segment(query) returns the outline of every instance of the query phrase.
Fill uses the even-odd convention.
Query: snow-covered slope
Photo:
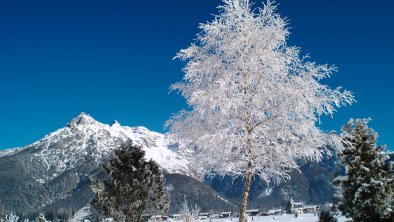
[[[76,211],[87,205],[94,195],[91,187],[93,179],[106,180],[108,176],[100,165],[110,160],[114,150],[130,140],[143,148],[146,152],[146,158],[155,160],[166,173],[165,176],[166,186],[174,188],[170,191],[172,197],[171,208],[175,210],[180,209],[183,200],[186,195],[191,203],[197,204],[205,209],[214,209],[221,210],[235,206],[216,193],[208,186],[195,179],[189,177],[190,173],[187,167],[187,161],[177,154],[178,145],[172,143],[169,136],[151,131],[143,127],[130,127],[122,126],[116,121],[110,125],[100,123],[87,114],[82,113],[71,121],[63,128],[49,134],[42,139],[27,146],[0,152],[0,200],[6,204],[6,210],[20,212],[34,212],[38,210],[45,212],[65,208]],[[81,217],[85,213],[81,211]]]
[[[130,140],[135,144],[141,146],[146,152],[146,158],[155,160],[163,169],[170,173],[179,173],[188,174],[187,165],[187,161],[179,156],[176,152],[176,145],[170,143],[169,136],[151,131],[144,127],[132,127],[122,126],[116,121],[111,125],[104,124],[97,121],[85,113],[81,113],[64,127],[54,132],[49,134],[42,139],[30,145],[21,148],[5,150],[0,153],[0,157],[13,155],[22,152],[30,152],[33,156],[32,160],[46,168],[47,173],[43,174],[40,172],[35,175],[35,178],[43,183],[56,177],[66,171],[83,165],[87,160],[92,161],[99,165],[109,158],[112,151],[120,146],[126,141]]]
[[[5,156],[9,156],[14,154],[18,152],[22,149],[24,148],[11,148],[13,149],[0,150],[0,158]]]

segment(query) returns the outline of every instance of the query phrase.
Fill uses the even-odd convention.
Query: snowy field
[[[250,216],[247,221],[254,222],[294,222],[317,222],[319,217],[312,214],[303,214],[298,216],[300,217],[296,218],[295,219],[294,215],[290,215],[284,214],[285,215],[277,216],[257,216],[253,217],[253,220]],[[212,219],[212,222],[237,222],[239,218],[232,218],[232,221],[228,218],[224,219]],[[339,222],[345,222],[345,218],[343,217],[339,217],[341,218],[337,218]],[[200,220],[203,222],[210,222],[210,220]]]

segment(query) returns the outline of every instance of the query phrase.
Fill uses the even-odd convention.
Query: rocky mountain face
[[[25,147],[0,151],[0,200],[5,206],[6,210],[21,212],[43,211],[61,207],[71,209],[75,211],[85,206],[93,196],[91,187],[92,177],[105,178],[101,165],[109,160],[114,150],[126,141],[130,140],[135,144],[139,145],[146,151],[146,158],[155,160],[161,167],[172,187],[177,187],[181,184],[186,184],[190,187],[200,186],[202,193],[207,193],[212,196],[219,196],[212,189],[198,181],[194,180],[190,181],[187,176],[180,176],[180,174],[188,175],[187,162],[176,153],[176,145],[171,144],[167,136],[162,134],[153,132],[143,127],[128,127],[122,126],[116,121],[111,125],[102,124],[86,114],[82,114],[75,118],[64,127],[46,136],[42,139]],[[172,191],[174,197],[190,196],[185,189],[185,193],[177,193],[177,189]],[[175,204],[181,202],[176,199],[172,205],[174,209],[180,208]],[[181,178],[180,182],[170,179],[174,177]],[[225,200],[220,200],[225,204]]]
[[[109,160],[114,150],[126,141],[131,140],[136,144],[142,146],[146,153],[146,158],[155,160],[162,168],[166,178],[166,185],[171,195],[170,213],[178,212],[185,196],[191,206],[198,205],[202,211],[224,211],[235,210],[240,201],[244,185],[242,179],[234,179],[227,177],[217,177],[206,179],[204,183],[192,178],[187,165],[187,161],[177,154],[177,145],[170,142],[169,136],[150,131],[143,127],[130,127],[122,126],[116,121],[111,125],[102,124],[83,112],[64,127],[25,147],[0,151],[0,199],[6,209],[18,212],[44,211],[52,209],[67,208],[75,211],[87,205],[93,196],[90,186],[93,177],[104,178],[105,174],[99,166]],[[325,158],[321,163],[301,163],[301,171],[292,171],[292,180],[278,185],[266,184],[255,177],[251,188],[250,201],[250,206],[262,209],[268,209],[272,207],[284,206],[287,200],[301,201],[312,204],[330,202],[334,191],[331,183],[332,179],[344,172],[338,166],[335,156]]]
[[[279,184],[268,184],[257,177],[254,177],[252,182],[249,203],[249,207],[265,210],[286,206],[287,201],[292,200],[296,202],[302,202],[305,204],[322,204],[331,202],[335,191],[331,181],[336,177],[344,174],[344,169],[338,163],[335,155],[327,156],[320,162],[300,162],[300,171],[293,170],[290,174],[292,179]],[[213,178],[206,178],[205,183],[210,185],[216,191],[234,202],[241,202],[244,181],[239,178],[235,179],[235,180],[229,177],[220,177],[218,176]]]

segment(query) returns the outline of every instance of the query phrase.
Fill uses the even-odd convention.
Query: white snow
[[[10,149],[0,150],[0,158],[6,156],[10,156],[20,151],[22,148],[12,148]]]
[[[344,181],[348,181],[349,179],[349,177],[347,176],[339,176],[335,178],[334,181],[341,181],[339,182]]]
[[[90,206],[88,203],[88,205],[82,208],[75,213],[72,219],[69,220],[69,222],[80,222],[85,221],[83,220],[91,214]]]
[[[312,214],[302,214],[295,218],[294,215],[284,214],[285,215],[275,216],[254,216],[252,221],[252,217],[248,217],[248,221],[259,222],[309,222],[314,222],[318,221],[318,216],[316,216]],[[232,218],[232,221],[229,217],[225,219],[212,219],[212,222],[237,222],[239,218]],[[342,217],[338,217],[338,222],[345,222],[346,218]],[[202,220],[202,222],[207,222],[210,220]]]
[[[267,196],[270,196],[272,194],[273,190],[273,189],[274,188],[270,187],[266,189],[264,193],[266,197]]]
[[[170,172],[175,173],[183,173],[187,171],[187,166],[188,162],[184,159],[180,157],[178,153],[168,148],[171,144],[171,141],[168,135],[163,134],[151,131],[144,127],[122,127],[118,124],[115,129],[118,133],[123,134],[132,139],[133,142],[143,147],[146,154],[146,159],[151,159],[157,162],[161,166]]]

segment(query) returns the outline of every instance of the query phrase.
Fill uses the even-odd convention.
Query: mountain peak
[[[111,125],[111,127],[117,127],[121,126],[119,122],[116,120],[114,120]]]
[[[76,125],[86,125],[94,123],[98,122],[97,121],[89,115],[83,112],[80,113],[82,114],[80,114],[69,122],[67,125],[67,126]]]
[[[171,145],[169,140],[162,134],[150,131],[144,127],[132,127],[122,126],[116,121],[111,125],[102,123],[96,120],[86,113],[82,113],[71,120],[66,126],[51,133],[30,145],[23,147],[15,152],[0,152],[0,160],[2,156],[16,155],[21,150],[30,149],[37,159],[36,161],[46,168],[46,174],[38,174],[34,171],[34,178],[38,181],[49,181],[55,178],[62,173],[68,170],[80,167],[87,163],[98,165],[107,161],[111,156],[114,150],[121,146],[126,141],[132,140],[133,144],[142,147],[146,152],[145,157],[147,160],[152,159],[156,161],[162,168],[171,173],[178,173],[182,172],[189,174],[187,166],[187,160],[183,158],[173,149],[168,149]]]

